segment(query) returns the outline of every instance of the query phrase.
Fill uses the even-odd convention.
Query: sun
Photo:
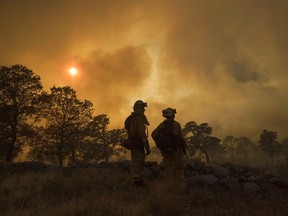
[[[73,76],[75,76],[76,75],[78,71],[75,67],[71,67],[69,70],[69,73]]]

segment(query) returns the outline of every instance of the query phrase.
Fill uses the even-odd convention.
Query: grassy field
[[[288,195],[287,191],[281,190],[273,191],[273,197],[268,194],[264,197],[257,195],[247,195],[240,192],[235,192],[227,191],[218,186],[214,186],[210,188],[202,186],[192,185],[185,191],[180,191],[169,185],[165,184],[161,178],[151,181],[147,181],[147,188],[136,188],[132,186],[129,174],[123,171],[106,169],[78,169],[64,168],[60,171],[36,173],[13,173],[5,172],[0,174],[0,215],[22,216],[29,215],[78,216],[86,215],[113,216],[169,216],[176,215],[213,216],[217,215],[226,216],[243,216],[247,215],[276,216],[288,215]]]

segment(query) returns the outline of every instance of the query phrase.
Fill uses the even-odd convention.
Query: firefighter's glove
[[[146,152],[145,156],[146,154],[146,156],[150,154],[151,153],[150,148],[150,146],[148,140],[143,140],[144,145]]]

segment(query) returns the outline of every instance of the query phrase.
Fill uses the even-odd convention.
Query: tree
[[[85,131],[88,124],[92,118],[92,103],[87,100],[81,101],[77,98],[75,90],[74,90],[68,86],[64,87],[55,87],[51,88],[51,93],[43,93],[41,99],[39,114],[42,119],[42,127],[39,127],[37,132],[40,139],[39,141],[32,143],[30,155],[36,157],[43,157],[50,158],[57,157],[59,165],[63,166],[64,160],[69,158],[73,162],[77,156],[76,155],[84,142],[87,135]]]
[[[210,136],[212,133],[212,127],[209,126],[208,123],[203,123],[199,125],[197,125],[194,121],[190,121],[192,122],[189,122],[184,126],[183,131],[186,141],[187,141],[188,153],[193,154],[198,150],[199,150],[205,155],[206,159],[206,161],[210,161],[210,157],[209,154],[216,151],[224,153],[224,149],[221,145],[220,142],[221,140],[215,137]]]
[[[26,132],[31,131],[27,129],[32,127],[31,120],[34,114],[37,103],[36,102],[42,89],[42,85],[39,76],[33,73],[33,71],[22,65],[14,65],[9,67],[5,66],[0,66],[0,130],[1,128],[0,137],[0,145],[2,150],[3,148],[2,154],[7,162],[11,162],[15,156],[16,156],[21,152],[25,142]]]
[[[1,108],[0,113],[0,158],[4,160],[5,157],[7,162],[7,155],[9,143],[11,143],[12,139],[11,130],[9,127],[8,121],[5,120],[6,116],[4,111],[3,113],[3,108]]]
[[[233,161],[235,160],[235,155],[236,143],[236,139],[232,136],[231,135],[226,137],[223,140],[223,146],[225,146],[232,162]]]
[[[248,156],[254,153],[255,155],[256,151],[256,146],[249,138],[245,137],[239,137],[241,138],[236,138],[236,141],[237,145],[235,149],[235,153],[240,156],[245,156],[243,157],[248,158]]]
[[[285,137],[287,138],[283,139],[281,143],[283,147],[283,153],[286,158],[286,165],[288,168],[288,137]]]
[[[218,137],[208,136],[207,139],[207,147],[206,145],[207,152],[209,152],[211,158],[218,158],[226,153],[226,151],[227,151],[225,146],[221,145],[221,139],[216,138]]]
[[[258,141],[260,144],[260,146],[265,153],[269,156],[272,162],[272,164],[274,164],[274,160],[275,156],[277,156],[280,152],[282,147],[280,143],[276,141],[277,136],[277,132],[270,131],[264,130],[263,131],[260,136],[260,140]]]
[[[115,129],[108,131],[108,137],[110,149],[110,155],[107,157],[115,156],[119,157],[119,156],[127,154],[126,153],[126,149],[121,146],[120,146],[122,142],[125,138],[127,133],[125,129],[124,128],[122,129]]]
[[[89,138],[90,142],[87,143],[86,149],[83,149],[84,156],[85,160],[93,160],[97,161],[102,160],[108,161],[111,156],[120,154],[124,149],[119,147],[120,143],[124,138],[126,133],[125,129],[121,129],[107,130],[110,123],[109,117],[105,114],[101,115],[95,116],[89,124],[88,127],[90,139]]]
[[[95,116],[92,121],[91,123],[90,121],[91,130],[92,134],[91,134],[94,139],[94,143],[99,145],[98,152],[100,156],[101,154],[100,158],[104,158],[106,162],[107,160],[108,162],[109,158],[110,152],[108,136],[108,126],[110,123],[110,121],[107,115],[103,114],[101,115]]]

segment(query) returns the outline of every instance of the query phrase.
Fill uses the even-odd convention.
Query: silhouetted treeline
[[[0,122],[0,155],[5,161],[10,162],[23,151],[26,146],[29,150],[28,155],[32,160],[51,161],[56,161],[61,165],[66,161],[75,162],[75,160],[95,161],[102,160],[107,160],[113,155],[120,154],[123,149],[119,148],[119,143],[125,134],[125,129],[120,129],[108,131],[108,126],[110,122],[109,117],[104,114],[97,116],[92,116],[93,104],[87,100],[79,101],[75,90],[68,86],[64,87],[52,87],[49,92],[43,91],[40,77],[24,66],[20,65],[14,65],[10,67],[0,66],[0,107],[1,111]]]
[[[272,166],[275,164],[275,158],[282,157],[286,157],[286,165],[288,165],[288,137],[280,142],[277,141],[277,132],[263,130],[260,135],[259,140],[257,144],[253,143],[248,137],[242,137],[236,138],[232,136],[227,136],[222,140],[216,137],[212,136],[212,127],[209,126],[208,123],[202,123],[198,125],[194,121],[189,122],[184,126],[183,131],[186,138],[186,142],[188,149],[188,151],[191,156],[197,154],[200,158],[202,154],[205,157],[204,160],[209,161],[210,159],[217,160],[221,159],[224,160],[228,160],[231,162],[235,162],[244,161],[248,162],[249,160],[252,161],[261,160]],[[268,157],[269,161],[266,161]]]
[[[76,91],[69,86],[61,87],[52,87],[49,92],[43,91],[40,76],[34,73],[33,71],[22,65],[14,65],[9,67],[5,66],[0,66],[0,155],[1,159],[10,162],[16,157],[22,153],[24,148],[29,149],[28,156],[31,160],[48,161],[55,162],[62,166],[67,161],[73,163],[78,160],[88,162],[104,160],[108,160],[113,156],[117,156],[125,154],[125,150],[119,145],[126,135],[126,131],[123,129],[108,130],[110,120],[108,116],[104,114],[93,116],[93,104],[88,100],[81,100],[77,98]],[[192,157],[196,155],[204,157],[205,161],[223,159],[227,159],[233,162],[239,158],[252,158],[265,153],[273,163],[278,156],[286,157],[288,165],[288,137],[279,143],[277,140],[277,132],[265,130],[261,133],[257,144],[253,143],[249,138],[245,137],[235,138],[232,136],[227,136],[222,140],[212,135],[212,127],[207,123],[198,124],[193,121],[189,121],[182,129],[186,139],[188,157]]]

